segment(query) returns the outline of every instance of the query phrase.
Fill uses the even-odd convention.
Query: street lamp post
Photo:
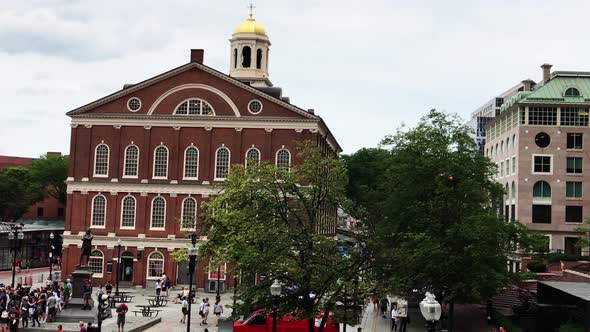
[[[51,232],[49,236],[49,278],[51,282],[53,281],[52,270],[52,265],[53,259],[52,261],[53,252],[54,246],[53,248],[53,243],[54,237],[55,237],[53,232]]]
[[[277,322],[277,315],[278,307],[277,300],[281,293],[281,285],[276,278],[273,283],[270,287],[270,291],[273,298],[274,305],[273,316],[273,328],[272,332],[276,332]]]
[[[428,332],[436,332],[436,324],[440,317],[442,312],[440,303],[435,300],[435,295],[429,292],[427,292],[424,299],[420,302],[420,310],[427,323],[426,327]]]
[[[186,332],[190,332],[191,317],[192,297],[192,283],[196,265],[197,247],[196,249],[197,238],[197,234],[195,233],[190,234],[192,246],[188,248],[189,260],[189,289],[188,308],[187,327]]]
[[[119,291],[119,282],[121,274],[121,250],[122,242],[120,238],[117,241],[118,252],[117,267],[116,286],[116,293],[115,293],[118,297]]]
[[[17,239],[22,241],[24,238],[24,233],[22,232],[23,224],[11,224],[11,229],[8,234],[8,236],[9,240],[13,241],[13,249],[12,272],[12,280],[11,285],[14,289],[15,284],[16,268],[16,254],[18,246],[17,245]]]
[[[237,276],[234,272],[234,289],[233,300],[233,304],[231,316],[234,317],[237,313],[236,309],[237,293]]]
[[[217,271],[217,277],[216,298],[216,302],[220,302],[220,275],[221,269],[219,264]]]

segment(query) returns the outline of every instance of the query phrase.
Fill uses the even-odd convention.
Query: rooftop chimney
[[[191,62],[203,63],[204,55],[204,50],[202,49],[191,49],[190,59],[190,63]]]
[[[523,90],[526,91],[531,91],[533,86],[535,83],[534,81],[530,79],[527,79],[522,81],[523,86]]]
[[[541,65],[541,67],[543,70],[543,82],[545,83],[549,81],[550,80],[550,76],[551,72],[550,72],[552,65],[550,64],[544,63],[546,64]]]
[[[307,112],[311,114],[315,114],[315,110],[313,109],[308,109]]]

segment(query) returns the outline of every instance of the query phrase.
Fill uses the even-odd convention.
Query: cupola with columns
[[[268,64],[269,48],[271,44],[263,25],[256,21],[251,11],[249,17],[235,28],[234,32],[230,41],[231,48],[230,69],[230,76],[250,85],[256,87],[271,87],[272,85],[268,77]]]

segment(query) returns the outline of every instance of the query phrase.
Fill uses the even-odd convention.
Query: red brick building
[[[117,239],[122,241],[121,278],[130,285],[145,286],[165,273],[175,282],[188,283],[185,264],[177,265],[171,260],[170,253],[187,245],[189,232],[197,231],[202,241],[207,239],[200,231],[200,204],[214,195],[213,184],[223,181],[228,176],[230,164],[243,164],[252,159],[268,161],[284,167],[299,163],[295,149],[298,142],[308,140],[315,142],[328,154],[336,155],[341,149],[322,119],[311,110],[305,110],[289,103],[289,99],[282,96],[280,88],[273,87],[268,77],[268,59],[270,42],[263,27],[251,17],[236,28],[231,40],[231,61],[230,76],[203,65],[204,50],[191,50],[190,62],[162,74],[133,85],[126,85],[123,89],[68,113],[71,118],[70,174],[68,181],[68,200],[64,238],[64,277],[73,271],[79,259],[82,233],[89,228],[94,235],[93,252],[90,262],[95,282],[116,281]],[[199,262],[197,269],[197,287],[215,290],[216,271],[209,273],[206,262]],[[335,235],[336,213],[327,221],[322,232]]]

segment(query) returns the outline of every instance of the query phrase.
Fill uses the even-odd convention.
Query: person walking
[[[391,313],[391,331],[397,331],[398,313],[398,311],[397,302],[393,302],[391,306],[392,306]]]
[[[110,296],[112,292],[113,287],[111,283],[108,280],[105,285],[105,288],[106,294]]]
[[[169,277],[166,277],[164,283],[165,283],[166,291],[166,297],[169,297],[169,294],[172,287],[172,285],[171,281]]]
[[[15,304],[9,311],[9,328],[10,332],[15,332],[17,331],[20,317],[20,312]]]
[[[161,279],[158,279],[155,284],[156,300],[156,306],[159,306],[160,298],[161,291],[162,287]]]
[[[188,312],[188,302],[186,298],[182,298],[181,305],[182,318],[180,321],[182,324],[186,323],[186,319]]]
[[[214,305],[213,312],[216,317],[216,326],[218,326],[220,316],[223,312],[223,305],[219,302],[221,301],[217,300]]]
[[[117,316],[117,322],[118,332],[122,332],[124,331],[125,319],[126,314],[128,311],[128,309],[124,302],[123,304],[122,302],[116,310]]]
[[[206,304],[207,306],[206,299],[203,299],[201,304],[199,306],[199,314],[201,318],[200,326],[205,325],[206,325],[205,312]]]
[[[400,304],[400,306],[398,310],[398,316],[400,324],[399,325],[399,332],[406,332],[406,331],[408,320],[407,304],[403,303],[404,304]]]
[[[39,310],[38,305],[34,299],[34,295],[33,297],[32,295],[29,301],[29,315],[31,319],[32,327],[35,327],[35,323],[37,323],[37,326],[40,327],[39,316]]]
[[[384,296],[380,301],[380,305],[381,313],[383,318],[387,318],[386,312],[387,314],[388,310],[390,303],[390,302],[386,295],[385,298]]]
[[[47,317],[47,321],[52,323],[55,319],[57,304],[57,298],[55,294],[53,292],[47,300],[48,313]]]

